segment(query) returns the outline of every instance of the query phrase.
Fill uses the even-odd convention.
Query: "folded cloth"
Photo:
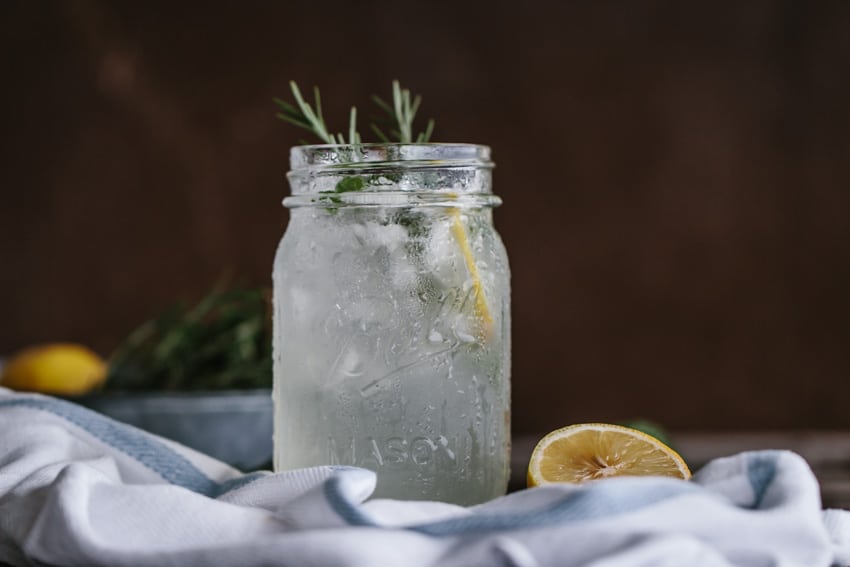
[[[835,510],[821,512],[818,483],[803,458],[786,451],[751,452],[713,461],[689,481],[660,478],[612,478],[579,486],[555,485],[520,491],[469,509],[439,502],[368,500],[376,482],[372,471],[347,467],[320,467],[275,474],[245,474],[192,450],[61,400],[0,389],[0,562],[13,565],[160,566],[348,565],[359,566],[590,566],[594,567],[667,566],[674,567],[743,566],[812,567],[850,564],[850,512]]]

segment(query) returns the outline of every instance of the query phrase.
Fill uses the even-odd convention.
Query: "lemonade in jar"
[[[408,143],[301,146],[292,149],[289,179],[293,195],[283,201],[290,210],[290,221],[277,252],[274,268],[274,334],[275,470],[334,464],[364,467],[377,472],[376,497],[446,501],[470,506],[505,493],[509,474],[510,420],[510,319],[509,270],[506,252],[492,224],[492,209],[501,202],[491,191],[490,149],[481,145]]]

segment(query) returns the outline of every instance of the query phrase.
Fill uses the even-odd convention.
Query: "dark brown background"
[[[437,118],[436,140],[488,143],[498,164],[495,189],[506,201],[495,217],[513,262],[515,428],[538,432],[581,420],[613,420],[644,416],[676,429],[717,428],[850,427],[850,2],[356,2],[327,0],[320,2],[3,2],[0,6],[3,135],[0,167],[0,354],[37,341],[81,340],[106,354],[133,326],[177,299],[197,300],[226,272],[245,283],[269,285],[273,253],[288,218],[282,206],[289,149],[302,134],[273,118],[272,96],[286,96],[288,79],[322,87],[329,121],[343,125],[348,104],[366,105],[370,92],[386,93],[395,76],[425,96],[424,111]]]

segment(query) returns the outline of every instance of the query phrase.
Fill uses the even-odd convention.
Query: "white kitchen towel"
[[[791,452],[777,451],[745,453],[711,462],[690,482],[659,478],[610,478],[581,486],[557,485],[521,491],[469,509],[437,502],[368,500],[376,482],[373,472],[358,468],[322,467],[277,474],[259,473],[245,475],[209,457],[58,399],[0,389],[0,562],[13,565],[160,566],[327,566],[514,566],[670,567],[745,566],[808,567],[847,565],[850,558],[850,512],[821,510],[817,482],[804,460]]]

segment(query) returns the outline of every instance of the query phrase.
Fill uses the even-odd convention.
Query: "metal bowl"
[[[271,390],[261,390],[209,392],[94,394],[71,400],[115,419],[178,442],[245,471],[271,468],[273,416]]]

